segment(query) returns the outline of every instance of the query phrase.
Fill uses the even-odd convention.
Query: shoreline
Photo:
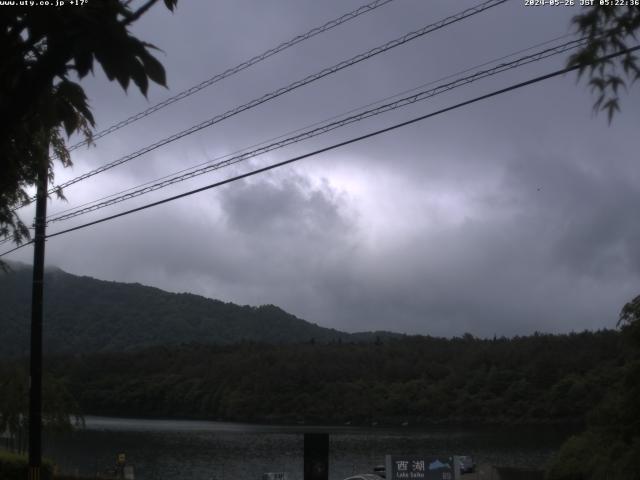
[[[530,429],[556,429],[568,432],[578,432],[584,428],[584,422],[555,422],[551,421],[537,422],[510,422],[465,420],[433,422],[428,422],[413,420],[393,422],[377,422],[374,426],[370,423],[353,421],[340,423],[336,422],[288,422],[284,419],[262,420],[234,420],[193,417],[167,417],[100,414],[91,413],[84,415],[85,422],[88,420],[113,424],[122,423],[157,423],[194,424],[205,424],[235,431],[245,426],[249,431],[290,429],[295,431],[312,430],[326,430],[330,429],[347,431],[352,430],[385,431],[394,430],[405,431],[426,430],[447,430],[472,428],[478,430],[492,430],[499,429],[507,431],[511,429],[525,430]]]

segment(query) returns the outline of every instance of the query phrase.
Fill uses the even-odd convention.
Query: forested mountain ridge
[[[188,345],[152,348],[130,353],[115,353],[49,358],[48,365],[51,373],[65,382],[86,413],[122,416],[145,416],[262,422],[356,424],[398,425],[406,420],[410,423],[495,423],[499,424],[580,423],[594,406],[620,382],[627,352],[619,332],[608,330],[564,335],[536,335],[515,338],[477,339],[468,335],[462,338],[407,337],[371,343],[351,343],[270,345],[253,343],[219,346]]]
[[[322,327],[298,318],[273,305],[254,306],[241,306],[187,293],[170,293],[153,287],[100,280],[72,275],[54,267],[45,271],[45,298],[44,343],[46,353],[124,352],[157,345],[176,345],[195,342],[203,344],[229,344],[244,341],[271,343],[349,341],[372,341],[378,336],[386,337],[394,335],[387,332],[352,334]],[[22,357],[28,355],[31,299],[31,268],[22,264],[12,264],[12,272],[0,274],[0,330],[3,334],[0,344],[0,356]]]
[[[108,282],[71,275],[55,268],[46,272],[45,345],[51,346],[46,365],[49,374],[67,386],[86,414],[212,419],[261,422],[399,425],[403,423],[581,423],[610,392],[625,392],[629,359],[633,357],[621,331],[607,330],[559,335],[539,334],[524,337],[481,339],[468,335],[450,339],[421,336],[401,336],[383,333],[351,334],[324,328],[301,320],[274,306],[243,307],[189,294],[175,294],[142,285]],[[25,370],[31,271],[23,267],[0,277],[0,330],[3,334],[1,349],[19,359],[0,360],[0,374]]]

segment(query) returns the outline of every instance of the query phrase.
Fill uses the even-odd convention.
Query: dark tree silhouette
[[[620,57],[593,64],[595,59],[613,53],[629,49],[637,44],[637,33],[640,28],[640,7],[613,5],[601,5],[596,0],[596,5],[585,8],[584,12],[574,17],[572,23],[579,35],[588,37],[588,44],[570,57],[568,62],[570,66],[581,64],[586,65],[578,70],[579,78],[587,72],[589,77],[589,84],[596,97],[593,108],[595,112],[606,112],[610,123],[615,112],[620,110],[619,99],[620,89],[626,89],[640,78],[640,64],[633,52],[629,52]]]
[[[135,10],[131,8],[131,0],[101,0],[89,2],[78,8],[54,8],[4,7],[0,20],[0,117],[4,120],[0,136],[0,238],[10,236],[17,244],[29,238],[29,231],[14,210],[29,199],[25,189],[35,184],[39,165],[43,159],[49,158],[49,181],[53,180],[54,158],[66,167],[72,163],[63,136],[78,133],[90,142],[94,120],[82,87],[70,78],[83,78],[93,70],[95,61],[100,64],[109,80],[117,80],[125,91],[132,81],[145,96],[150,81],[166,86],[165,69],[150,51],[156,47],[131,35],[127,28],[160,0],[148,0]],[[173,10],[178,0],[163,0],[166,7]],[[50,147],[54,156],[49,157]]]

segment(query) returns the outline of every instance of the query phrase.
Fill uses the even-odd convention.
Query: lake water
[[[385,454],[438,456],[473,455],[477,463],[531,467],[543,466],[570,432],[553,428],[465,428],[455,427],[414,428],[408,427],[384,428],[285,426],[270,426],[198,421],[122,419],[101,417],[87,417],[85,429],[68,434],[45,437],[44,454],[57,462],[63,471],[89,476],[114,466],[117,453],[124,452],[135,468],[136,480],[231,480],[260,480],[263,472],[287,472],[289,480],[303,480],[303,432],[330,432],[330,480],[341,480],[352,474],[370,472],[375,465],[383,464]]]

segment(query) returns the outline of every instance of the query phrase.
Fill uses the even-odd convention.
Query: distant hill
[[[349,341],[373,342],[378,337],[401,336],[387,332],[367,332],[352,334],[322,327],[298,318],[273,305],[253,306],[241,306],[186,293],[177,294],[142,285],[106,281],[73,275],[52,266],[45,271],[45,300],[44,341],[46,353],[124,352],[152,346],[190,343],[211,344],[228,344],[249,341],[277,344],[282,343]],[[0,356],[26,356],[29,350],[29,334],[31,295],[31,268],[23,264],[11,263],[12,272],[0,274],[0,330],[2,334],[0,345]]]

